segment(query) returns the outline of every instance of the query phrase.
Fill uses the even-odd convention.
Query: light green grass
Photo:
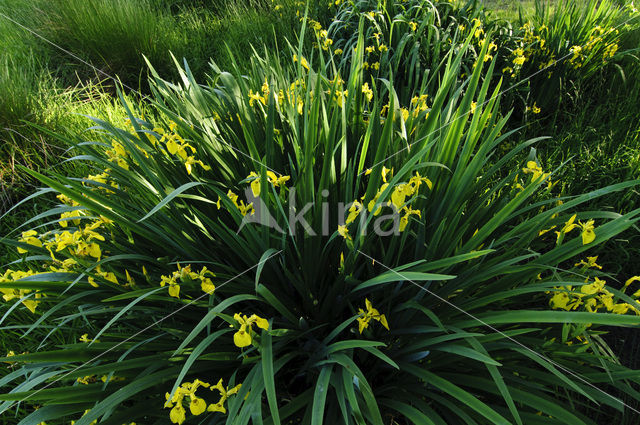
[[[14,125],[0,133],[0,217],[22,198],[34,192],[39,185],[25,173],[19,170],[20,165],[36,170],[43,170],[67,173],[78,177],[89,174],[90,168],[84,166],[82,162],[64,162],[68,158],[76,154],[70,147],[50,135],[49,131],[55,132],[65,137],[75,134],[84,134],[88,139],[95,136],[87,129],[94,124],[88,117],[95,117],[124,126],[127,115],[120,101],[108,92],[99,84],[91,84],[67,89],[63,89],[56,85],[57,80],[47,80],[52,84],[37,88],[32,94],[40,99],[36,109],[38,116],[29,121],[39,127],[26,123],[21,123],[19,127]],[[0,218],[0,238],[9,234],[17,234],[16,227],[23,222],[26,215],[34,215],[34,211],[49,206],[47,198],[34,205],[24,206]],[[0,266],[18,258],[15,252],[0,249]],[[146,111],[146,106],[138,98],[131,95],[124,95],[127,102],[141,111]]]
[[[148,92],[145,56],[164,78],[177,78],[171,53],[180,61],[187,59],[193,73],[202,80],[212,58],[226,70],[232,67],[229,50],[241,59],[237,64],[238,73],[248,68],[254,45],[260,51],[263,45],[275,51],[277,41],[295,37],[296,20],[290,6],[276,13],[270,3],[261,1],[199,2],[152,0],[124,0],[87,2],[83,0],[22,2],[15,0],[0,0],[0,11],[49,40],[125,83],[129,87]],[[52,162],[57,162],[62,152],[58,142],[27,124],[31,122],[55,131],[67,127],[77,131],[87,124],[73,114],[80,108],[85,115],[96,115],[119,108],[110,98],[113,107],[105,106],[107,92],[114,94],[113,82],[105,79],[105,75],[84,64],[79,60],[36,37],[5,18],[0,17],[0,133],[1,146],[0,175],[2,209],[24,194],[22,177],[14,171],[16,163],[36,169],[45,168]],[[95,102],[97,82],[103,87],[99,102]]]
[[[513,22],[517,21],[520,15],[521,14],[525,16],[532,14],[535,10],[535,6],[536,0],[479,0],[479,2],[491,12],[491,15],[496,17],[496,18],[509,20]],[[545,0],[549,3],[553,3],[558,0]]]
[[[230,65],[226,45],[239,56],[248,57],[252,52],[251,45],[266,45],[276,49],[275,41],[295,37],[296,22],[292,18],[294,11],[289,6],[276,13],[272,4],[264,1],[196,2],[153,0],[100,0],[89,2],[82,0],[63,0],[22,2],[14,0],[0,0],[0,10],[56,44],[111,75],[117,76],[126,84],[136,89],[147,90],[145,56],[161,74],[167,77],[177,77],[170,52],[180,60],[184,58],[190,63],[196,76],[202,77],[212,57],[222,66]],[[45,45],[51,57],[51,65],[61,71],[66,82],[73,84],[78,75],[83,80],[105,77],[53,46]]]

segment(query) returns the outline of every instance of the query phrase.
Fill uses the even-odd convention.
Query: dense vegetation
[[[1,424],[302,423],[401,424],[635,424],[640,416],[639,374],[634,345],[640,318],[639,218],[640,96],[640,14],[632,2],[606,0],[579,2],[530,3],[516,13],[476,1],[340,0],[331,3],[270,0],[198,1],[167,0],[31,1],[0,0],[0,113],[2,216],[0,348],[7,352],[0,378]]]

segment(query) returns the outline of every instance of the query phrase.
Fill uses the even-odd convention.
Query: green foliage
[[[73,1],[34,2],[27,6],[15,7],[12,11],[19,15],[22,21],[48,40],[74,53],[107,73],[121,75],[128,84],[135,84],[141,76],[139,74],[144,65],[143,54],[159,65],[166,64],[169,49],[181,54],[184,49],[181,30],[169,15],[153,8],[147,0],[141,1],[124,0],[87,2]],[[96,72],[78,63],[78,70],[86,76],[94,76]],[[66,62],[70,59],[57,51],[55,56]]]
[[[360,20],[364,18],[365,62],[365,79],[383,78],[392,72],[400,101],[409,102],[414,88],[424,85],[422,91],[432,97],[436,92],[445,67],[444,60],[451,49],[460,50],[467,35],[473,33],[473,40],[462,62],[462,79],[471,73],[487,33],[492,33],[492,41],[497,42],[511,32],[510,24],[489,20],[476,1],[469,1],[457,8],[449,1],[432,2],[423,0],[413,0],[406,2],[381,2],[376,0],[344,1],[338,11],[335,20],[329,28],[329,37],[338,40],[334,47],[344,51],[340,65],[343,71],[349,68],[354,48],[358,41],[358,27]],[[490,60],[493,55],[487,54],[485,59]],[[493,46],[491,54],[498,46]]]
[[[624,262],[637,251],[637,141],[637,107],[625,94],[638,92],[633,49],[638,37],[638,22],[609,33],[633,11],[589,3],[580,7],[561,3],[553,14],[539,4],[531,26],[493,21],[475,1],[454,7],[448,2],[347,1],[307,5],[311,16],[294,48],[284,49],[306,7],[299,2],[154,0],[135,2],[127,2],[119,11],[107,10],[105,2],[53,2],[41,10],[57,10],[64,25],[46,30],[129,81],[147,73],[139,62],[143,51],[151,63],[151,103],[120,93],[117,102],[100,83],[59,91],[48,50],[0,26],[0,42],[8,39],[1,84],[16,101],[1,103],[9,127],[50,142],[52,130],[73,158],[45,175],[16,165],[14,174],[38,178],[44,187],[0,218],[6,253],[0,253],[3,349],[18,355],[4,358],[9,366],[0,376],[2,423],[152,423],[277,423],[415,424],[596,424],[605,418],[633,416],[615,397],[637,406],[638,371],[623,367],[607,341],[640,323],[637,282],[619,283],[640,273]],[[548,78],[526,80],[550,54],[560,57],[575,42],[587,44],[597,24],[606,36],[578,62],[566,60],[551,70],[559,90],[544,93]],[[167,62],[169,47],[178,58],[215,58],[210,68],[200,59],[178,67]],[[138,43],[160,25],[169,25],[156,47]],[[17,162],[33,166],[37,151],[13,149]],[[499,92],[518,81],[529,81],[518,89],[515,117],[509,113],[516,94]],[[118,32],[110,45],[127,44],[114,54],[100,35],[107,29]],[[597,255],[605,270],[584,266],[584,257]],[[526,58],[518,71],[502,72],[518,56]],[[23,13],[31,6],[5,0],[4,6]],[[531,122],[533,102],[543,106],[540,120]],[[603,62],[604,51],[615,42],[620,50]],[[555,113],[543,101],[562,104]],[[25,116],[37,126],[21,126]]]
[[[519,38],[514,38],[515,44],[511,48],[513,56],[505,58],[503,72],[515,82],[519,79],[530,77],[528,84],[518,90],[525,106],[530,106],[535,103],[544,110],[560,111],[560,105],[575,98],[582,90],[586,90],[591,82],[609,78],[620,69],[618,64],[635,53],[637,46],[630,46],[625,40],[632,34],[637,34],[640,30],[640,13],[628,7],[620,7],[610,0],[602,1],[590,0],[584,3],[561,1],[554,6],[550,6],[541,1],[537,1],[535,13],[530,16],[521,16]],[[567,93],[567,96],[549,96],[548,93]],[[523,58],[520,65],[516,58]]]
[[[38,186],[38,181],[19,169],[21,165],[37,170],[49,169],[75,176],[86,175],[90,170],[86,165],[76,162],[66,162],[61,159],[67,157],[66,148],[63,143],[51,136],[50,131],[68,135],[84,132],[91,121],[88,116],[94,115],[120,125],[124,125],[127,114],[120,102],[108,94],[102,85],[98,84],[77,87],[63,91],[58,87],[59,81],[50,78],[41,82],[50,82],[45,86],[40,87],[32,96],[37,96],[37,106],[33,109],[35,116],[30,116],[31,122],[8,123],[0,133],[0,158],[0,180],[1,184],[0,201],[0,236],[16,235],[16,230],[26,219],[36,215],[52,205],[50,200],[42,200],[28,207],[24,206],[9,212],[12,206],[32,193]],[[19,258],[13,250],[0,250],[0,264],[4,265]],[[146,107],[135,96],[126,96],[127,101],[135,103],[144,111]]]
[[[294,49],[295,61],[268,54],[252,57],[250,71],[241,78],[213,66],[210,81],[201,86],[187,68],[180,69],[181,83],[166,82],[153,70],[154,109],[144,112],[128,106],[130,125],[97,119],[91,138],[75,135],[76,162],[90,165],[92,175],[81,179],[30,172],[48,187],[37,198],[59,192],[61,202],[23,226],[20,241],[4,240],[9,245],[26,251],[19,266],[28,272],[6,272],[0,286],[15,311],[33,310],[41,322],[17,322],[17,328],[30,335],[46,325],[54,327],[37,352],[2,359],[33,371],[26,380],[21,373],[5,377],[2,410],[23,399],[45,406],[30,414],[23,423],[75,418],[77,425],[164,421],[199,421],[203,405],[228,413],[206,413],[209,423],[384,423],[391,414],[399,423],[533,423],[542,411],[545,423],[592,424],[591,416],[605,406],[622,412],[621,403],[568,374],[567,367],[604,389],[633,397],[637,374],[619,365],[603,340],[598,326],[638,326],[637,316],[588,311],[590,296],[581,298],[574,311],[549,310],[549,298],[584,285],[584,278],[606,277],[573,265],[584,252],[630,228],[638,219],[638,209],[623,215],[599,211],[581,212],[586,201],[637,186],[638,181],[620,183],[557,203],[550,175],[542,172],[533,153],[525,160],[533,139],[503,153],[498,149],[510,135],[498,101],[501,84],[490,79],[496,60],[484,62],[491,40],[483,42],[473,74],[460,81],[461,67],[475,34],[468,34],[461,48],[444,52],[442,70],[407,90],[407,98],[423,95],[422,87],[435,87],[430,107],[401,103],[391,71],[382,80],[364,79],[365,34],[362,30],[348,72],[342,71],[332,51]],[[607,285],[612,301],[636,312],[640,304],[632,297]],[[586,221],[581,236],[567,227],[576,212],[581,220],[595,220],[595,239],[590,241]],[[560,236],[539,233],[550,226],[565,227]],[[254,222],[267,211],[272,218],[271,227]],[[291,220],[303,211],[307,229]],[[338,204],[356,202],[352,209],[340,212]],[[249,208],[247,195],[260,192]],[[513,159],[523,165],[505,170]],[[524,349],[514,339],[546,357]],[[37,392],[39,382],[50,386]]]
[[[41,89],[51,83],[51,76],[43,70],[46,57],[41,57],[43,52],[38,49],[37,43],[34,43],[20,31],[16,31],[12,23],[2,18],[0,22],[0,49],[2,53],[0,57],[0,89],[3,94],[0,100],[0,128],[4,130],[9,126],[24,125],[20,120],[24,119],[37,121],[39,112],[38,103]]]
[[[277,39],[293,36],[293,6],[288,6],[275,11],[271,2],[246,2],[240,1],[196,4],[181,2],[119,0],[115,2],[103,0],[93,2],[56,0],[51,1],[18,2],[14,0],[4,0],[0,5],[0,11],[39,34],[47,40],[70,52],[81,60],[70,61],[69,54],[39,39],[39,48],[47,52],[52,70],[59,68],[65,81],[74,85],[79,76],[82,80],[103,80],[105,75],[79,61],[88,62],[107,74],[119,77],[127,86],[147,91],[144,56],[166,77],[176,77],[170,53],[179,58],[185,58],[195,65],[194,71],[201,79],[211,57],[223,65],[230,66],[227,45],[237,54],[251,55],[253,43],[275,47]]]
[[[497,57],[495,76],[504,76],[509,87],[503,101],[503,113],[513,109],[516,119],[529,120],[541,109],[546,116],[557,116],[584,91],[590,92],[590,84],[601,79],[611,79],[615,74],[637,67],[637,41],[640,34],[640,14],[631,7],[618,6],[612,1],[567,2],[562,1],[552,4],[538,0],[532,13],[522,14],[515,28],[507,21],[494,19],[491,13],[476,1],[460,2],[455,6],[449,1],[430,2],[423,0],[413,0],[405,2],[382,2],[375,0],[343,1],[328,32],[328,38],[336,40],[333,47],[343,51],[341,69],[347,69],[357,40],[357,24],[362,17],[365,21],[365,72],[373,78],[380,78],[392,72],[398,88],[400,101],[409,102],[412,87],[432,81],[432,85],[423,87],[423,91],[431,96],[437,88],[439,79],[430,76],[443,72],[443,55],[452,48],[460,49],[461,43],[469,34],[473,34],[472,48],[468,50],[464,60],[462,77],[470,74],[477,61],[478,54],[486,36],[490,34],[493,44],[486,58]]]
[[[584,93],[565,110],[553,127],[543,121],[533,123],[525,129],[520,137],[525,137],[545,132],[552,137],[538,148],[539,154],[550,167],[562,167],[558,174],[563,193],[572,195],[636,177],[640,166],[638,152],[640,148],[640,113],[634,105],[640,93],[640,81],[630,67],[625,67],[626,79],[614,74],[610,80],[601,81],[600,85],[592,84],[590,90]],[[633,260],[638,254],[638,244],[636,232],[632,231],[621,236],[616,243],[607,244],[597,250],[601,263],[622,281],[634,275],[640,274],[640,265]],[[591,207],[618,212],[630,211],[639,206],[637,193],[630,192],[624,195],[612,194],[594,201]]]
[[[0,99],[0,149],[1,214],[30,189],[25,189],[34,183],[15,171],[15,164],[21,164],[37,170],[45,168],[62,156],[65,149],[45,130],[78,132],[86,126],[87,120],[75,114],[119,116],[116,122],[121,122],[124,110],[115,102],[106,99],[107,93],[115,91],[113,84],[104,75],[80,61],[88,61],[101,70],[119,78],[130,87],[139,88],[141,80],[147,81],[143,53],[165,77],[177,76],[170,55],[170,50],[179,58],[186,57],[195,65],[193,72],[202,79],[211,57],[227,68],[232,65],[228,50],[244,56],[251,56],[253,42],[275,47],[275,39],[293,36],[293,6],[276,11],[273,5],[262,2],[220,2],[214,6],[205,2],[199,6],[182,2],[138,1],[120,0],[115,4],[109,1],[89,2],[80,1],[28,2],[4,0],[0,2],[0,33],[0,85],[3,95]],[[0,234],[5,234],[14,227],[5,219],[1,225]],[[41,36],[72,53],[73,57],[37,36]],[[36,129],[27,123],[35,123],[47,130]],[[20,24],[32,30],[35,34],[23,29]]]
[[[638,169],[638,110],[633,105],[640,89],[637,52],[640,29],[637,12],[630,4],[619,7],[612,3],[584,4],[559,2],[555,8],[546,7],[541,1],[533,13],[520,17],[520,25],[530,22],[529,38],[541,33],[530,28],[547,27],[544,38],[551,51],[555,51],[559,57],[566,56],[570,44],[586,46],[592,43],[593,48],[572,62],[573,55],[532,79],[522,93],[530,90],[529,99],[522,98],[520,107],[526,110],[527,119],[543,117],[530,123],[523,132],[524,137],[545,133],[552,137],[538,148],[546,163],[553,167],[563,166],[559,174],[564,193],[573,195],[635,177]],[[597,250],[602,262],[608,265],[613,273],[623,280],[640,272],[633,259],[637,252],[636,232],[628,232],[620,238],[617,244],[608,244]],[[606,196],[594,202],[592,206],[618,212],[629,211],[638,207],[637,197],[632,192],[622,196]],[[541,50],[533,46],[525,64],[531,71],[522,73],[521,77],[535,71]],[[613,57],[602,57],[607,45],[616,45],[620,47]],[[532,115],[530,107],[533,101],[542,106],[541,116]],[[549,94],[560,93],[558,97]]]
[[[487,10],[489,15],[494,16],[499,19],[504,19],[513,22],[517,22],[519,16],[532,14],[535,10],[536,0],[520,0],[516,1],[504,0],[483,0],[482,4]],[[545,0],[548,5],[556,4],[556,0]]]
[[[0,89],[4,93],[0,102],[0,113],[3,135],[8,127],[18,126],[25,127],[23,120],[39,121],[42,108],[39,104],[41,100],[40,96],[48,85],[52,83],[52,78],[38,66],[37,60],[32,54],[24,58],[17,58],[6,56],[0,58]]]

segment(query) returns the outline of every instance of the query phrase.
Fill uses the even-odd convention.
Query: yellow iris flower
[[[233,389],[226,388],[223,384],[223,379],[220,379],[216,385],[211,387],[211,392],[215,389],[219,390],[220,396],[220,400],[215,404],[210,404],[206,411],[213,412],[217,412],[226,413],[226,410],[224,406],[225,401],[231,396],[237,394],[241,387],[241,384],[236,385]]]
[[[338,228],[338,234],[344,238],[346,240],[352,240],[351,236],[350,236],[347,228],[346,225],[339,225]]]
[[[403,232],[408,224],[409,218],[412,215],[416,215],[421,218],[421,211],[416,209],[412,209],[408,207],[404,207],[403,210],[405,214],[401,217],[399,227],[399,232]]]
[[[582,260],[578,263],[575,264],[576,267],[583,266],[586,268],[590,268],[592,267],[597,268],[601,270],[603,266],[601,266],[596,263],[598,256],[595,256],[591,257],[586,257],[587,261],[583,260]]]
[[[600,279],[596,277],[593,283],[589,284],[583,285],[580,290],[583,293],[588,295],[592,295],[600,292],[603,291],[606,281]]]
[[[345,224],[349,224],[355,221],[355,220],[363,209],[363,205],[359,202],[358,201],[354,201],[349,209],[349,214],[347,218]]]
[[[254,314],[249,317],[245,315],[240,316],[240,313],[236,313],[233,318],[240,324],[240,328],[234,335],[234,343],[237,347],[242,348],[251,344],[253,331],[252,326],[254,324],[258,327],[265,330],[269,330],[269,324],[267,320]]]
[[[290,180],[290,176],[278,176],[272,171],[269,170],[266,172],[267,176],[267,181],[271,183],[275,187],[283,187],[286,182]],[[260,175],[253,171],[247,176],[247,179],[252,179],[251,184],[250,182],[252,192],[255,197],[259,197],[260,193],[261,184]]]
[[[586,223],[579,222],[579,226],[581,227],[582,235],[581,233],[583,245],[589,244],[594,241],[596,237],[594,224],[594,220],[588,220]]]
[[[379,321],[388,331],[390,329],[386,318],[384,314],[380,314],[378,310],[374,308],[369,300],[365,298],[366,311],[360,308],[358,311],[359,316],[357,320],[359,324],[359,329],[360,335],[366,327],[367,329],[371,320],[371,319]]]
[[[30,230],[22,233],[22,237],[19,241],[33,246],[42,247],[42,242],[37,238],[38,232],[34,230]],[[19,247],[17,249],[20,254],[28,252],[23,248]]]
[[[362,92],[365,96],[368,102],[371,102],[373,98],[374,94],[372,89],[369,86],[367,82],[365,82],[362,87]]]

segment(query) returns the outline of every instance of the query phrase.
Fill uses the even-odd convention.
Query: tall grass
[[[52,85],[53,79],[49,73],[39,65],[36,57],[32,54],[28,54],[21,57],[5,56],[0,57],[0,89],[3,95],[0,101],[0,125],[4,132],[9,127],[25,127],[24,121],[39,121],[42,117],[42,110],[41,106],[42,100],[41,95],[46,86]]]
[[[29,122],[45,125],[51,122],[48,110],[56,101],[55,87],[57,82],[30,50],[19,55],[6,54],[0,57],[0,117],[0,212],[6,211],[13,203],[19,195],[15,190],[25,184],[24,174],[16,171],[16,164],[26,165],[39,169],[57,160],[62,151],[56,143],[51,143],[32,129]]]
[[[177,3],[176,24],[184,29],[188,43],[187,52],[184,56],[189,62],[192,73],[202,80],[210,69],[208,61],[213,60],[223,69],[232,69],[234,60],[239,73],[248,72],[250,59],[256,49],[260,51],[266,48],[273,52],[279,51],[286,45],[285,40],[295,38],[300,23],[295,13],[296,9],[287,1],[279,2],[285,5],[276,10],[274,2],[256,1],[230,1],[218,3],[212,2],[199,6],[188,3]],[[184,57],[176,53],[177,58]]]
[[[297,22],[292,19],[296,9],[288,6],[275,11],[272,2],[248,2],[239,1],[212,3],[173,2],[144,0],[101,0],[89,2],[78,0],[35,1],[26,3],[13,0],[4,0],[0,10],[54,43],[110,75],[119,77],[125,84],[136,89],[147,91],[144,56],[166,77],[176,77],[170,53],[181,59],[185,58],[193,64],[194,71],[201,79],[210,59],[214,58],[222,65],[230,65],[226,44],[233,52],[250,56],[253,44],[276,47],[276,40],[293,36]],[[60,68],[67,83],[75,84],[78,75],[83,80],[104,79],[103,75],[44,42],[50,54],[53,68]]]
[[[25,22],[34,25],[42,35],[56,44],[72,52],[110,74],[120,76],[127,83],[136,87],[144,65],[143,54],[160,68],[169,62],[168,52],[172,51],[181,56],[185,51],[184,35],[171,16],[161,10],[154,9],[148,0],[135,1],[129,0],[101,0],[89,2],[78,0],[56,0],[51,2],[35,2],[21,12],[29,14],[30,19]],[[87,69],[84,65],[77,63],[75,69],[86,76],[92,77],[96,72]],[[75,62],[60,52],[57,56],[65,63]]]
[[[113,91],[113,82],[106,80],[104,74],[82,63],[87,60],[104,72],[120,79],[130,87],[147,90],[144,54],[166,78],[178,76],[171,60],[171,51],[179,58],[187,57],[193,65],[192,71],[202,79],[212,57],[224,66],[231,67],[230,50],[245,58],[252,54],[252,44],[275,46],[275,40],[292,35],[297,22],[292,20],[293,9],[288,7],[276,12],[273,4],[262,2],[202,2],[198,5],[190,2],[138,1],[122,0],[89,2],[79,1],[27,2],[4,0],[0,3],[0,11],[76,56],[63,52],[5,18],[0,18],[0,101],[0,176],[2,213],[29,190],[34,182],[24,178],[26,174],[15,171],[17,163],[35,169],[43,169],[64,157],[65,147],[51,137],[45,130],[78,132],[87,122],[77,114],[100,116],[106,113],[109,120],[121,121],[122,108],[104,95]],[[2,224],[2,235],[12,229],[6,218]],[[44,131],[33,127],[29,123],[44,127]],[[239,61],[241,67],[249,61]]]
[[[38,112],[38,91],[51,83],[50,75],[46,72],[47,60],[46,51],[25,32],[16,27],[4,18],[0,18],[0,89],[2,93],[0,100],[0,130],[13,125],[23,125],[22,119],[37,118]]]
[[[520,78],[530,77],[529,87],[521,87],[517,92],[522,94],[523,102],[518,109],[535,103],[544,110],[557,117],[565,105],[569,104],[584,92],[588,93],[592,83],[604,79],[611,78],[612,73],[618,72],[620,63],[625,59],[636,55],[637,46],[628,45],[623,41],[631,34],[637,34],[640,30],[640,14],[626,7],[622,7],[612,0],[576,2],[562,0],[553,5],[537,0],[534,14],[520,16],[520,42],[513,46],[515,58],[518,47],[523,52],[520,57],[525,61],[520,65],[508,62],[513,58],[508,58],[504,66],[508,68],[506,76],[510,75],[514,83]],[[547,93],[562,93],[564,96],[551,96]]]

